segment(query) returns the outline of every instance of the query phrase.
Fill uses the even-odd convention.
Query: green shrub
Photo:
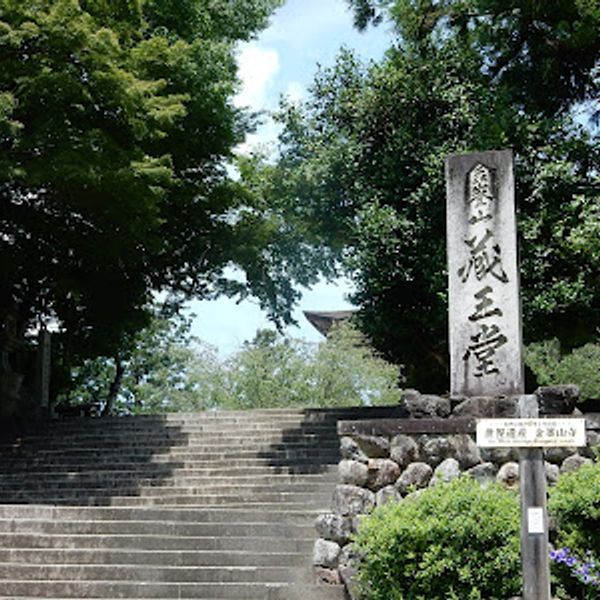
[[[581,399],[600,398],[600,343],[590,343],[574,349],[569,353],[563,355],[558,339],[551,339],[546,341],[529,344],[526,349],[525,361],[531,369],[540,385],[566,384],[577,384],[580,390]]]
[[[517,496],[496,486],[481,488],[479,484],[466,476],[455,481],[430,488],[418,495],[377,509],[363,521],[355,542],[361,557],[358,576],[365,600],[505,600],[520,593],[521,583],[519,547],[519,509]]]
[[[600,464],[595,463],[581,467],[578,471],[561,476],[557,484],[550,490],[549,505],[550,514],[554,517],[557,527],[556,545],[567,546],[576,551],[591,550],[600,558]]]
[[[594,561],[598,568],[600,556],[600,465],[596,463],[581,468],[577,472],[563,475],[555,487],[550,490],[549,511],[556,521],[556,531],[553,536],[553,544],[558,549],[567,548],[571,556],[578,558],[578,564],[571,568],[564,564],[552,564],[557,589],[557,595],[561,598],[584,598],[588,600],[600,598],[600,588],[587,584],[576,577],[577,566]]]

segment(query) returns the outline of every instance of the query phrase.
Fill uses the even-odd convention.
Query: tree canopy
[[[148,325],[129,337],[126,344],[121,345],[119,352],[112,355],[89,358],[71,368],[71,386],[60,394],[57,412],[67,411],[76,408],[106,415],[116,413],[163,412],[170,407],[189,408],[195,405],[199,392],[197,383],[203,369],[209,369],[210,352],[197,350],[199,341],[190,334],[192,317],[172,312],[168,304],[159,306],[155,304],[152,308]]]
[[[175,297],[213,297],[219,294],[255,294],[272,317],[286,319],[295,294],[275,255],[265,251],[273,236],[272,217],[255,205],[255,197],[228,174],[235,147],[252,127],[255,118],[232,104],[238,85],[235,56],[237,42],[249,39],[267,23],[268,17],[281,0],[57,0],[45,2],[0,1],[0,313],[12,316],[20,335],[34,322],[51,319],[59,324],[63,347],[72,356],[90,356],[112,352],[146,321],[148,303],[154,290],[167,290]],[[312,277],[309,262],[288,256],[286,262],[298,265],[295,272],[307,281]],[[247,276],[241,282],[226,278],[224,268],[237,264]]]
[[[381,359],[368,343],[364,335],[349,323],[340,324],[333,328],[327,339],[316,345],[284,336],[273,330],[261,330],[236,353],[224,358],[219,357],[213,348],[190,335],[190,320],[155,307],[150,325],[133,336],[126,351],[119,356],[120,366],[114,357],[99,357],[88,360],[73,369],[73,386],[69,392],[62,395],[59,411],[71,407],[94,407],[104,413],[131,414],[221,409],[247,409],[285,407],[310,407],[384,405],[398,404],[400,397],[401,369]]]
[[[550,329],[566,350],[597,338],[600,324],[599,195],[600,150],[597,137],[575,110],[584,110],[592,118],[597,100],[600,17],[598,2],[511,2],[507,0],[351,0],[360,27],[384,18],[393,24],[397,35],[393,45],[379,63],[362,65],[350,51],[342,51],[335,65],[320,70],[306,102],[284,104],[279,117],[284,125],[280,158],[276,167],[263,166],[264,194],[287,209],[294,219],[309,223],[313,243],[327,248],[329,261],[338,260],[357,285],[354,300],[360,308],[361,326],[387,358],[406,365],[409,384],[443,390],[447,387],[447,324],[444,160],[449,154],[512,147],[517,157],[517,187],[525,338],[530,341],[547,337]]]
[[[511,101],[529,110],[551,116],[570,109],[574,101],[596,101],[599,83],[597,70],[600,36],[598,29],[600,6],[596,0],[549,0],[545,2],[534,0],[346,0],[354,11],[356,27],[363,30],[386,19],[394,24],[405,48],[417,46],[426,47],[432,43],[443,44],[450,38],[456,39],[465,47],[483,57],[480,69],[494,84],[508,90],[511,96]]]

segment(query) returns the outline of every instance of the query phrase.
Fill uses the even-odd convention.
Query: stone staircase
[[[336,430],[337,419],[389,417],[395,409],[276,410],[175,414],[160,416],[62,420],[47,423],[35,434],[0,445],[0,598],[183,598],[263,600],[340,600],[345,597],[340,586],[315,586],[310,565],[316,515],[328,507],[336,479],[339,445]]]

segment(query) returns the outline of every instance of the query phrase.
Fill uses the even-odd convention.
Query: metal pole
[[[548,527],[546,481],[543,452],[541,448],[520,449],[520,485],[521,507],[521,547],[523,571],[523,600],[550,600],[550,573],[548,543]],[[538,406],[536,396],[520,396],[519,403],[519,410],[521,418],[538,418]]]

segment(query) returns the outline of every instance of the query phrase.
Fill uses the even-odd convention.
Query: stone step
[[[174,454],[196,454],[250,451],[259,452],[274,452],[280,450],[308,450],[329,449],[339,447],[339,440],[331,436],[319,436],[312,438],[295,439],[291,441],[273,438],[255,438],[227,440],[199,440],[193,443],[185,444],[172,444],[158,445],[150,443],[124,443],[120,444],[82,443],[76,441],[57,444],[34,444],[11,447],[0,451],[0,457],[7,460],[13,458],[32,458],[60,456],[83,453],[90,453],[95,456],[110,455],[117,455],[125,452],[145,457],[157,455]]]
[[[24,503],[35,502],[42,500],[49,504],[66,504],[87,506],[136,507],[157,507],[161,506],[180,507],[201,507],[226,506],[239,508],[264,505],[273,508],[296,508],[300,510],[302,506],[313,508],[327,507],[331,498],[332,493],[323,493],[318,495],[313,493],[290,493],[284,492],[273,494],[255,494],[251,495],[231,494],[218,496],[202,495],[186,495],[149,498],[138,496],[111,496],[110,494],[70,495],[65,492],[59,495],[25,494],[5,497],[11,501]],[[0,503],[4,497],[0,496]]]
[[[257,536],[271,535],[284,537],[285,539],[309,537],[314,535],[313,524],[310,517],[290,523],[270,519],[268,514],[263,512],[253,520],[247,520],[243,518],[206,521],[202,522],[141,520],[136,519],[124,520],[115,520],[91,519],[85,520],[65,519],[57,520],[22,518],[0,519],[0,535],[14,533],[81,535],[85,534],[104,535],[114,534],[121,535],[145,535],[189,537],[200,537],[221,535],[235,537],[252,535]]]
[[[95,453],[91,451],[84,451],[61,454],[40,453],[35,457],[28,458],[10,457],[3,457],[2,471],[10,472],[17,467],[25,468],[29,466],[42,469],[46,466],[58,465],[67,468],[88,466],[92,468],[96,465],[131,465],[147,463],[156,464],[187,465],[214,463],[221,464],[225,462],[240,461],[263,461],[278,462],[299,460],[328,461],[339,461],[339,448],[284,449],[255,451],[251,450],[241,451],[205,452],[201,453],[193,452],[177,453],[173,452],[150,455],[137,455],[133,453]]]
[[[0,488],[5,489],[20,488],[26,485],[45,487],[52,485],[58,485],[80,487],[100,485],[111,487],[119,486],[130,482],[133,478],[139,486],[185,486],[189,487],[228,483],[233,480],[238,484],[243,485],[247,484],[264,485],[272,483],[281,485],[285,484],[310,483],[325,483],[330,484],[336,472],[332,469],[327,473],[309,473],[305,474],[283,473],[272,473],[270,468],[266,468],[263,473],[247,474],[241,469],[239,473],[231,474],[215,474],[211,473],[203,474],[191,474],[171,475],[162,478],[154,477],[145,477],[137,471],[105,471],[79,472],[75,471],[48,473],[39,473],[34,476],[30,473],[0,474]]]
[[[0,532],[0,539],[3,548],[38,550],[42,549],[103,550],[201,552],[236,552],[243,551],[248,555],[254,552],[264,553],[275,551],[285,554],[303,553],[305,558],[310,556],[314,542],[314,532],[307,533],[301,532],[290,538],[282,539],[277,536],[277,531],[271,531],[271,524],[263,524],[262,536],[221,535],[200,537],[194,536],[159,535],[142,533],[134,535],[120,534],[99,534],[95,535],[79,533],[71,535],[65,534],[36,534],[19,532],[5,534]],[[234,531],[238,535],[242,534]]]
[[[343,600],[340,586],[315,587],[310,562],[316,515],[329,507],[336,480],[339,448],[336,429],[337,419],[399,416],[388,409],[288,410],[245,411],[104,419],[65,419],[0,448],[0,498],[9,502],[0,505],[0,598],[104,598],[201,598],[205,600]]]
[[[317,445],[323,443],[334,444],[338,443],[338,438],[334,428],[330,431],[318,432],[301,432],[284,434],[280,431],[272,432],[266,432],[258,431],[246,436],[240,435],[238,430],[232,435],[224,436],[221,431],[220,435],[204,434],[177,439],[163,438],[155,436],[136,437],[119,435],[101,437],[97,436],[61,436],[59,440],[53,437],[34,440],[28,440],[0,445],[0,452],[7,455],[21,453],[34,453],[40,449],[56,450],[79,448],[88,448],[98,450],[113,448],[155,452],[165,448],[179,448],[202,449],[211,447],[266,446],[284,444],[288,447]]]
[[[34,481],[20,485],[3,485],[0,489],[0,498],[11,496],[40,495],[46,494],[50,496],[64,493],[71,496],[108,495],[129,495],[147,497],[166,497],[186,495],[212,495],[217,496],[237,494],[246,496],[255,494],[304,493],[318,493],[330,491],[332,479],[316,481],[295,480],[281,483],[276,481],[259,483],[247,481],[243,482],[229,481],[216,481],[208,479],[202,482],[186,486],[179,484],[162,485],[160,481],[152,482],[152,485],[143,485],[138,481],[132,480],[125,482],[80,482],[74,481],[68,486],[67,482],[51,481],[40,483]]]
[[[3,580],[38,580],[55,581],[66,580],[89,581],[121,581],[175,583],[223,583],[284,582],[288,581],[290,567],[234,566],[185,566],[181,567],[132,564],[106,565],[93,564],[89,565],[51,564],[35,565],[15,563],[1,563],[0,568],[0,589],[4,586]],[[297,569],[295,582],[305,576],[305,569]]]
[[[152,508],[205,510],[215,509],[224,510],[239,510],[246,509],[270,511],[285,509],[291,511],[300,512],[308,510],[316,514],[320,512],[330,512],[330,502],[323,502],[313,501],[310,505],[300,502],[283,502],[244,501],[221,503],[213,503],[205,504],[195,501],[168,504],[160,502],[138,502],[134,497],[132,502],[122,499],[113,503],[110,498],[95,498],[86,499],[79,504],[80,507],[95,508],[123,508],[127,509]],[[74,504],[70,501],[56,497],[51,503],[56,506],[67,507]],[[29,505],[24,502],[24,506]]]
[[[55,600],[67,600],[87,598],[102,598],[106,600],[115,600],[125,598],[151,600],[171,600],[175,598],[186,600],[197,598],[204,600],[220,600],[224,599],[239,600],[344,600],[345,596],[341,586],[291,586],[287,583],[267,584],[221,585],[217,588],[200,584],[195,586],[189,584],[139,585],[141,584],[99,582],[91,585],[87,582],[60,582],[56,585],[51,582],[45,587],[45,582],[33,582],[32,590],[25,596],[18,595],[0,596],[0,600],[30,600],[34,598],[51,598]],[[22,589],[28,585],[23,582],[3,582],[7,592]],[[60,594],[61,590],[71,595]],[[169,591],[172,595],[168,596]]]
[[[66,469],[72,472],[80,472],[103,471],[107,473],[133,472],[140,475],[132,475],[131,481],[137,482],[139,478],[151,476],[167,478],[183,471],[191,472],[216,473],[229,473],[233,471],[254,472],[260,472],[264,473],[270,470],[274,473],[306,474],[324,472],[330,472],[333,467],[337,467],[339,461],[331,459],[327,461],[309,458],[268,460],[256,458],[232,461],[217,461],[202,463],[195,462],[187,463],[129,463],[123,462],[111,466],[110,463],[102,464],[68,464],[38,465],[29,472],[49,475],[62,472]],[[6,476],[18,473],[22,465],[15,465],[12,469],[5,472]]]
[[[232,447],[225,443],[214,445],[199,446],[171,447],[161,450],[153,449],[149,446],[145,448],[136,445],[128,449],[128,455],[145,457],[151,456],[188,457],[196,457],[201,458],[225,456],[229,457],[266,454],[273,455],[287,455],[311,453],[320,453],[327,454],[339,450],[339,442],[331,441],[308,444],[304,443],[296,444],[279,443],[272,445],[255,444],[251,442],[241,447]],[[96,458],[102,458],[111,459],[115,456],[122,456],[124,448],[112,447],[84,447],[70,446],[64,448],[52,449],[44,447],[35,449],[28,453],[21,453],[15,452],[3,455],[4,459],[9,460],[13,458],[30,458],[40,462],[56,457],[89,456]]]
[[[32,434],[15,439],[2,441],[0,448],[7,449],[50,444],[60,446],[68,442],[95,445],[111,444],[150,445],[154,442],[157,448],[168,445],[183,445],[191,443],[216,442],[231,439],[242,441],[246,441],[254,439],[267,440],[284,440],[292,442],[296,440],[316,439],[320,437],[331,438],[335,436],[337,424],[333,423],[330,425],[316,424],[287,429],[279,427],[266,427],[246,428],[240,425],[232,426],[230,430],[222,427],[206,429],[167,431],[163,430],[151,431],[118,431],[108,430],[104,432],[88,432],[84,430],[80,432],[68,432],[56,431],[36,435]]]
[[[254,480],[249,478],[243,480],[226,478],[222,477],[218,479],[208,477],[191,479],[187,482],[173,479],[163,480],[139,479],[135,481],[125,481],[108,477],[104,479],[95,478],[87,481],[78,479],[68,480],[48,478],[43,481],[30,480],[28,481],[5,483],[0,478],[1,492],[10,492],[26,490],[30,492],[35,491],[44,491],[67,488],[72,493],[87,493],[91,491],[103,489],[109,492],[116,488],[122,490],[126,489],[124,483],[132,492],[150,496],[178,494],[186,492],[193,494],[208,492],[218,494],[222,492],[249,492],[318,491],[331,488],[331,479],[318,478],[312,474],[312,479],[304,479],[300,476],[279,478],[275,476],[271,479]]]
[[[107,432],[106,434],[68,431],[64,432],[59,430],[42,434],[30,435],[15,439],[3,439],[0,448],[7,449],[23,447],[40,446],[51,444],[59,445],[67,441],[90,445],[131,444],[152,445],[153,440],[157,448],[174,445],[185,445],[189,443],[216,442],[231,438],[248,441],[253,439],[266,440],[296,440],[315,439],[321,437],[330,439],[334,437],[337,430],[337,423],[329,425],[319,424],[286,428],[268,425],[259,427],[233,426],[229,429],[222,427],[199,428],[182,430],[176,432],[127,430]]]
[[[253,600],[257,598],[260,600],[345,600],[346,598],[342,586],[332,586],[314,585],[296,586],[285,584],[267,584],[262,591],[266,595],[257,596],[252,599],[247,595],[240,599]],[[0,595],[0,600],[31,600],[32,596],[6,596]],[[66,597],[52,596],[53,600],[70,600],[80,596],[74,596]],[[214,597],[201,596],[202,600],[221,600],[223,596],[218,599]],[[172,600],[174,596],[170,598],[164,597],[152,597],[153,600]],[[176,596],[184,600],[193,598],[198,596]],[[120,600],[115,597],[109,597],[101,596],[106,600]],[[137,597],[149,600],[151,596],[141,596]],[[86,598],[91,598],[95,596],[87,595]],[[227,596],[228,599],[233,596]],[[126,597],[134,597],[130,595]]]
[[[170,485],[179,482],[184,483],[189,481],[191,485],[200,484],[205,481],[253,481],[258,483],[266,481],[335,481],[337,477],[337,463],[329,465],[308,464],[302,469],[291,467],[274,467],[267,464],[247,467],[237,467],[233,466],[218,468],[207,467],[187,468],[172,468],[167,465],[157,469],[155,465],[140,465],[135,469],[120,469],[62,470],[58,468],[50,470],[7,473],[0,474],[0,487],[5,488],[25,485],[33,480],[42,484],[55,482],[59,482],[66,486],[73,485],[82,482],[102,482],[108,485],[122,485],[133,482],[140,485]]]
[[[180,481],[165,481],[167,482],[140,480],[113,480],[73,481],[69,488],[67,480],[57,481],[29,482],[0,484],[0,498],[24,498],[28,496],[54,496],[63,494],[86,497],[92,495],[163,497],[183,495],[206,495],[255,494],[293,492],[331,492],[335,477],[321,478],[317,481],[303,481],[300,477],[295,481],[272,481],[252,482],[248,480],[237,483],[221,479],[217,481],[207,478],[203,480],[194,480],[193,484],[185,485]]]
[[[288,469],[297,472],[308,472],[333,466],[339,464],[339,458],[334,456],[316,456],[311,457],[277,457],[273,458],[249,457],[228,460],[224,459],[200,461],[168,461],[155,457],[152,462],[129,461],[125,459],[113,462],[105,461],[57,461],[51,464],[37,464],[31,465],[27,462],[17,462],[4,465],[4,473],[10,475],[25,471],[40,473],[49,473],[66,470],[71,471],[87,472],[93,470],[116,471],[152,471],[159,476],[165,476],[180,470],[210,469],[222,472],[228,469],[241,469],[245,472],[254,467],[271,467],[275,473],[279,469],[283,470]]]
[[[232,584],[214,583],[179,583],[112,581],[85,581],[73,580],[51,581],[46,579],[25,581],[12,578],[0,582],[0,590],[9,598],[23,596],[29,599],[36,598],[64,598],[75,599],[108,598],[153,599],[157,598],[172,599],[189,599],[196,598],[204,600],[208,599],[249,600],[266,600],[274,591],[279,586],[283,595],[285,588],[289,585],[287,581],[271,584],[248,582]]]
[[[261,596],[260,600],[345,600],[346,597],[341,586],[303,586],[300,588],[293,588],[286,584],[275,585],[271,584],[266,586],[265,590],[266,596]],[[32,596],[4,596],[0,595],[0,600],[31,600]],[[209,598],[203,596],[201,600],[222,600],[222,597],[218,599],[213,597]],[[53,597],[53,600],[72,600],[65,597]],[[171,598],[157,597],[151,600],[173,600]],[[111,598],[101,597],[105,600],[121,600],[123,599]],[[179,597],[183,600],[192,598],[191,596]],[[293,594],[292,589],[302,590]],[[143,600],[150,600],[147,595]],[[246,600],[256,600],[254,599],[249,599],[247,595]],[[89,599],[93,596],[87,596]]]
[[[244,508],[212,507],[208,508],[130,507],[53,506],[38,504],[0,504],[0,519],[19,519],[23,518],[51,520],[129,521],[133,520],[177,522],[186,523],[261,522],[268,521],[287,524],[310,524],[318,514],[318,510],[293,510],[286,506],[285,510],[268,507],[262,510],[253,507],[249,509]]]
[[[182,416],[161,420],[153,420],[148,417],[118,417],[103,419],[70,419],[53,421],[38,428],[36,433],[27,434],[26,438],[54,435],[65,435],[76,434],[91,435],[95,434],[103,435],[107,432],[134,432],[154,434],[161,432],[167,432],[173,434],[179,434],[191,431],[206,431],[212,429],[214,433],[230,430],[254,430],[264,428],[283,430],[298,429],[315,427],[334,428],[338,420],[372,419],[379,418],[399,418],[403,416],[402,411],[399,407],[378,407],[364,408],[350,410],[331,411],[318,414],[298,414],[253,416],[249,413],[238,416],[221,416],[209,417],[207,413],[196,413],[190,416]]]
[[[61,506],[51,505],[44,503],[20,504],[0,504],[0,518],[20,518],[24,517],[40,519],[111,520],[138,520],[188,522],[211,522],[244,519],[248,522],[259,520],[264,516],[264,511],[238,509],[232,510],[217,507],[213,508],[175,508],[163,507],[159,508],[113,507]],[[291,511],[286,508],[275,512],[274,519],[285,522],[288,517],[293,521],[297,518],[303,516],[303,511]]]
[[[160,415],[118,416],[103,418],[59,418],[50,420],[46,425],[53,427],[79,427],[83,426],[90,427],[96,426],[102,428],[108,424],[111,428],[116,424],[136,427],[159,426],[170,426],[179,424],[196,423],[225,422],[231,421],[240,422],[259,422],[271,420],[276,421],[294,420],[309,421],[323,421],[339,415],[351,415],[353,411],[348,409],[317,411],[292,409],[288,410],[205,411],[187,413],[177,412]]]
[[[250,535],[259,536],[264,535],[267,528],[275,535],[287,539],[294,537],[310,537],[314,532],[311,517],[300,520],[292,517],[291,522],[285,522],[282,515],[277,515],[282,519],[273,521],[264,513],[250,514],[239,511],[239,516],[230,511],[225,512],[223,520],[217,519],[225,511],[216,508],[215,519],[198,522],[162,519],[158,520],[133,518],[125,520],[97,519],[82,520],[65,518],[59,519],[29,518],[28,516],[0,519],[0,533],[22,532],[57,534],[149,534],[183,536]]]
[[[245,508],[257,508],[261,507],[278,510],[284,509],[301,511],[303,507],[314,510],[327,509],[331,499],[331,494],[319,496],[312,494],[268,494],[248,496],[237,495],[209,496],[188,495],[168,497],[146,498],[135,496],[88,495],[74,496],[66,493],[58,496],[23,495],[19,498],[7,497],[12,502],[30,503],[42,501],[49,504],[64,505],[77,505],[91,507],[122,507],[126,508],[143,507],[170,507],[174,508],[187,507],[201,509],[214,507]]]
[[[125,432],[102,436],[90,436],[56,432],[47,436],[8,441],[4,441],[0,446],[0,453],[31,452],[43,448],[87,447],[100,449],[107,448],[139,448],[154,452],[162,449],[178,447],[216,445],[220,444],[243,445],[254,443],[265,445],[306,443],[315,444],[323,440],[332,443],[336,441],[336,426],[326,428],[313,426],[309,429],[298,429],[282,430],[276,427],[267,429],[252,429],[234,428],[230,431],[219,429],[182,434],[175,436],[164,436],[159,432],[140,435],[133,432]]]
[[[58,431],[40,436],[31,436],[16,440],[3,440],[0,449],[5,450],[51,445],[60,446],[68,443],[102,447],[104,445],[132,445],[153,446],[157,448],[169,446],[183,446],[188,444],[217,443],[231,438],[237,442],[247,442],[254,439],[262,441],[286,441],[290,442],[321,439],[334,439],[336,431],[336,425],[328,426],[316,425],[310,427],[283,429],[279,427],[257,428],[232,427],[230,431],[222,428],[179,432],[175,435],[167,432],[141,432],[131,431],[115,432],[99,435]]]
[[[90,549],[68,549],[52,547],[34,548],[0,549],[0,563],[24,565],[43,565],[47,564],[62,565],[147,565],[175,567],[288,567],[307,567],[309,562],[310,542],[308,541],[295,553],[280,550],[271,552],[240,550],[197,549],[193,551],[178,550],[141,550],[136,547],[124,549],[109,550],[100,545]],[[271,537],[272,549],[277,549],[276,540]]]
[[[396,406],[377,406],[373,407],[355,406],[351,407],[319,408],[292,408],[237,410],[206,411],[202,412],[184,412],[168,413],[160,415],[141,415],[133,417],[73,418],[58,419],[49,422],[48,426],[57,427],[84,427],[113,428],[117,425],[124,425],[138,427],[157,425],[170,425],[197,422],[227,421],[246,422],[269,420],[294,419],[320,422],[340,418],[360,418],[360,419],[404,416],[402,407]]]
[[[290,586],[286,584],[274,585],[272,584],[265,587],[265,591],[266,595],[257,597],[261,600],[345,600],[346,598],[342,586]],[[4,596],[0,595],[0,600],[31,600],[32,596]],[[53,600],[72,600],[73,596],[68,599],[65,597],[53,597]],[[202,600],[222,600],[222,597],[218,599],[213,597],[209,598],[202,595]],[[172,600],[172,598],[160,597],[152,598],[152,600]],[[193,598],[193,596],[180,596],[182,600]],[[115,598],[107,598],[103,596],[104,600],[123,600]],[[150,596],[144,596],[144,600],[150,600]],[[245,596],[246,600],[255,600]],[[89,599],[93,596],[85,596]]]
[[[111,494],[103,490],[77,494],[61,491],[49,493],[30,493],[24,492],[0,495],[0,501],[6,499],[14,503],[34,503],[41,502],[64,505],[64,504],[91,506],[127,506],[131,507],[162,506],[178,507],[183,506],[239,506],[267,504],[274,507],[289,508],[291,504],[315,508],[329,505],[333,494],[328,488],[321,491],[281,491],[256,493],[242,492],[222,493],[218,495],[202,493],[184,493],[168,495],[121,494]]]
[[[222,420],[191,420],[161,424],[146,425],[122,419],[102,424],[94,419],[80,422],[77,426],[59,423],[40,428],[20,437],[24,439],[30,439],[58,434],[67,435],[97,435],[102,436],[107,432],[115,433],[150,434],[165,432],[174,435],[184,435],[191,432],[212,432],[216,434],[220,432],[246,431],[251,432],[259,430],[282,431],[299,430],[318,431],[330,429],[335,429],[338,420],[354,420],[348,419],[342,414],[324,419],[314,420],[298,418],[269,419],[257,420],[244,419]]]

